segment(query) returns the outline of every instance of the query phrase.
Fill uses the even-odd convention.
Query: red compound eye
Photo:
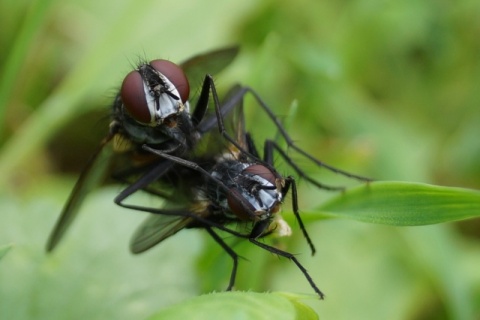
[[[135,70],[127,75],[123,81],[120,93],[125,108],[132,117],[137,121],[141,123],[150,124],[154,115],[155,110],[150,110],[148,105],[144,87],[145,83],[139,71]],[[169,80],[175,88],[169,88],[169,90],[177,89],[179,97],[183,103],[186,103],[189,97],[189,83],[182,69],[177,65],[169,61],[160,59],[151,61],[150,66]]]
[[[147,103],[144,90],[144,85],[143,80],[139,72],[135,70],[129,73],[124,79],[120,92],[123,103],[129,114],[136,120],[142,123],[150,123],[152,117],[149,109]]]
[[[253,175],[257,175],[261,177],[269,182],[273,185],[276,185],[276,181],[277,177],[276,176],[271,170],[264,166],[259,164],[255,165],[252,165],[246,168],[244,171]]]
[[[171,82],[172,82],[175,87],[179,93],[181,99],[183,103],[186,103],[189,97],[189,83],[187,78],[183,70],[179,66],[172,62],[167,60],[157,59],[159,60],[154,60],[150,62],[151,66],[162,74]]]
[[[227,202],[230,209],[239,219],[247,221],[252,219],[251,214],[242,204],[240,199],[244,199],[240,192],[236,189],[231,187],[230,191],[231,193],[227,195]],[[253,213],[256,209],[245,199],[244,203],[246,207],[250,208]]]

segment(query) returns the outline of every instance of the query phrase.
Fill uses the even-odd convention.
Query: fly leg
[[[125,208],[137,210],[138,207],[131,205],[123,203],[124,200],[131,195],[139,190],[144,190],[149,185],[163,176],[173,167],[174,163],[167,160],[159,162],[154,168],[148,171],[142,176],[134,182],[120,192],[114,199],[115,204]]]
[[[267,140],[264,145],[264,153],[265,161],[270,162],[268,161],[273,161],[273,152],[276,151],[297,174],[301,177],[306,180],[310,183],[321,189],[332,191],[341,191],[345,190],[345,187],[339,186],[333,186],[321,183],[310,177],[297,165],[277,143],[271,140]]]
[[[238,255],[229,245],[225,243],[221,237],[216,233],[214,232],[210,226],[204,228],[207,230],[207,231],[212,237],[225,251],[231,257],[233,261],[233,265],[231,274],[228,287],[227,287],[226,291],[231,291],[234,285],[234,284],[236,277],[238,262]]]
[[[249,238],[249,241],[261,248],[272,253],[286,258],[294,262],[303,274],[315,292],[319,295],[320,299],[324,300],[324,295],[314,282],[310,275],[309,275],[307,271],[303,266],[297,259],[293,254],[284,251],[260,242],[254,238]]]
[[[246,86],[238,87],[237,92],[231,95],[229,100],[224,102],[221,106],[222,109],[228,109],[239,103],[239,100],[243,100],[247,94],[251,94],[261,108],[272,121],[287,144],[289,148],[291,148],[317,165],[325,168],[335,173],[364,182],[372,181],[372,179],[350,173],[340,169],[336,168],[317,159],[296,145],[293,140],[282,125],[279,119],[270,108],[256,92],[251,88]]]

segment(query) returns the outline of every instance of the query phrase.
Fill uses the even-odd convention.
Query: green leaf
[[[401,226],[415,226],[457,221],[480,216],[480,192],[475,190],[459,188],[437,186],[410,182],[375,182],[347,190],[342,194],[332,199],[320,207],[317,212],[309,214],[317,217],[324,216],[352,219],[364,222]]]
[[[5,125],[5,113],[8,108],[2,107],[8,104],[11,96],[15,91],[13,89],[18,80],[21,71],[24,66],[25,60],[32,48],[34,38],[42,31],[42,28],[52,6],[55,2],[51,0],[45,1],[32,1],[24,15],[22,25],[18,28],[16,38],[12,47],[5,51],[7,56],[2,64],[3,68],[2,75],[0,79],[0,105],[3,105],[0,109],[0,134],[3,134],[3,130]]]
[[[0,246],[0,261],[10,249],[13,246],[10,244],[6,245],[4,245]]]
[[[271,293],[237,292],[225,292],[221,293],[214,293],[197,297],[185,302],[163,310],[148,318],[149,320],[172,319],[261,319],[318,319],[318,315],[309,307],[298,301],[301,298],[310,298],[313,296],[300,295],[279,292]]]

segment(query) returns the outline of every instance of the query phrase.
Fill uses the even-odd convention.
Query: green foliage
[[[4,245],[0,246],[0,260],[4,257],[6,253],[10,250],[12,246],[10,245]]]
[[[324,319],[472,319],[480,316],[479,238],[480,140],[479,40],[480,2],[469,0],[452,3],[425,1],[311,1],[202,1],[181,3],[168,1],[37,1],[0,1],[0,128],[0,244],[0,276],[0,319],[136,319],[195,314],[193,309],[216,308],[209,318],[227,318],[234,311],[257,312],[259,318],[278,313],[286,318],[315,318],[311,310]],[[363,185],[317,168],[292,153],[302,168],[319,181],[350,187],[342,194],[324,192],[299,180],[300,211],[318,251],[316,257],[310,257],[287,200],[282,213],[293,229],[293,238],[265,240],[296,254],[326,296],[325,302],[290,293],[255,293],[275,290],[311,293],[311,288],[293,264],[231,237],[225,238],[241,256],[235,293],[205,294],[226,288],[232,261],[202,231],[186,230],[141,257],[128,255],[128,239],[144,215],[115,207],[111,201],[120,188],[103,188],[89,195],[79,217],[55,252],[47,256],[44,252],[45,241],[82,165],[97,145],[97,120],[105,115],[121,79],[139,60],[160,57],[181,61],[197,53],[233,44],[242,46],[238,59],[216,79],[222,91],[237,81],[253,87],[282,119],[298,145],[336,167],[375,178],[378,182]],[[259,144],[277,133],[250,98],[246,100],[247,123]],[[276,159],[281,174],[294,174],[280,159]],[[138,196],[134,201],[154,203],[150,197]]]
[[[151,320],[172,319],[212,319],[212,317],[219,319],[318,319],[318,317],[312,309],[297,300],[300,298],[306,298],[298,295],[277,293],[271,293],[236,292],[232,293],[213,293],[196,298],[176,306],[169,307],[147,319]]]
[[[443,187],[415,183],[397,182],[378,182],[361,186],[348,190],[344,194],[332,199],[310,214],[311,218],[322,214],[333,217],[355,219],[363,222],[384,224],[396,226],[417,226],[456,221],[480,216],[480,192],[468,189]]]

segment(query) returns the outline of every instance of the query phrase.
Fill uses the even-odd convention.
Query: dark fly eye
[[[153,68],[162,74],[174,85],[178,92],[183,103],[186,103],[189,97],[189,83],[187,78],[183,70],[179,66],[172,62],[167,60],[160,59],[156,60],[151,60],[150,64]]]
[[[152,110],[147,101],[147,97],[145,91],[145,79],[143,79],[141,74],[138,70],[134,70],[127,75],[123,81],[120,93],[125,108],[130,115],[138,122],[148,124],[154,123],[155,119],[158,115]],[[169,94],[171,98],[178,96],[185,105],[189,97],[189,84],[185,74],[179,66],[167,60],[160,59],[151,61],[149,67],[154,69],[165,77],[171,84],[165,86],[169,93],[161,92],[159,94]],[[161,109],[161,111],[172,114],[168,107],[167,110]],[[152,90],[150,87],[146,90]],[[172,92],[176,89],[175,93]]]
[[[250,214],[242,204],[240,199],[244,199],[241,194],[237,189],[231,187],[230,192],[227,196],[227,202],[230,209],[239,219],[247,221],[248,220],[252,220],[251,213]],[[254,212],[255,210],[253,206],[245,199],[244,204],[248,207]]]
[[[259,164],[255,164],[257,165],[252,165],[248,167],[244,170],[244,172],[249,173],[253,175],[257,175],[261,177],[269,182],[273,185],[275,186],[276,184],[277,177],[271,170],[264,166]]]
[[[141,75],[138,71],[134,70],[127,75],[124,79],[120,92],[123,104],[131,116],[136,120],[142,123],[150,123],[152,120],[152,116],[149,110],[145,96],[144,85]]]

